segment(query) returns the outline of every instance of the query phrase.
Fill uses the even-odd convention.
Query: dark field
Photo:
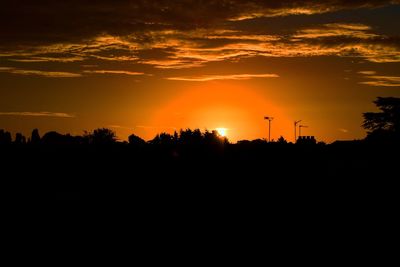
[[[374,197],[391,199],[397,187],[399,158],[398,153],[400,147],[368,144],[360,142],[351,142],[340,144],[327,145],[257,144],[228,144],[212,148],[200,146],[162,147],[148,145],[143,147],[137,147],[126,144],[115,144],[108,146],[49,146],[43,145],[5,146],[1,147],[2,177],[5,193],[11,199],[37,200],[106,201],[121,200],[146,205],[151,203],[189,205],[207,203],[238,205],[251,204],[257,206],[263,203],[279,203],[305,201],[310,201],[317,205],[319,201],[335,203],[353,199],[373,201]]]

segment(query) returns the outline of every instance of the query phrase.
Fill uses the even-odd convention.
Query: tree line
[[[69,134],[64,135],[54,131],[47,132],[41,137],[38,129],[34,129],[28,139],[22,133],[16,133],[14,140],[10,132],[0,129],[0,145],[8,145],[12,144],[21,145],[29,144],[36,145],[42,144],[55,145],[109,145],[117,143],[117,136],[114,130],[106,128],[100,128],[90,132],[86,131],[80,136],[73,136]],[[362,127],[368,131],[365,141],[392,143],[400,143],[400,98],[392,97],[378,97],[374,102],[380,112],[368,112],[362,114],[364,119]],[[203,132],[199,129],[186,129],[172,134],[166,133],[157,134],[153,139],[147,142],[135,134],[130,135],[127,142],[122,142],[122,144],[128,144],[136,146],[143,146],[147,144],[158,146],[186,145],[197,146],[208,145],[219,146],[230,143],[227,138],[219,135],[217,131],[209,131],[207,130]],[[316,144],[315,140],[298,140],[298,143],[305,143]],[[289,143],[281,136],[276,143],[281,144]],[[253,143],[264,143],[267,141],[258,139],[251,142]],[[245,141],[238,142],[243,144],[251,141]]]
[[[40,136],[38,128],[33,130],[30,137],[27,138],[20,133],[16,133],[15,139],[13,140],[10,132],[0,129],[0,144],[5,145],[15,144],[20,145],[28,144],[37,145],[41,144],[46,145],[109,145],[117,143],[141,146],[148,144],[166,146],[164,145],[181,144],[201,145],[204,144],[225,144],[229,143],[228,139],[219,135],[217,131],[210,131],[206,130],[203,132],[199,129],[193,129],[180,130],[178,134],[177,130],[173,134],[165,133],[157,134],[153,139],[147,142],[135,134],[131,134],[128,138],[128,142],[118,142],[117,136],[114,130],[106,128],[98,128],[91,132],[85,131],[83,135],[73,136],[69,134],[63,134],[53,131],[48,132],[41,136]]]

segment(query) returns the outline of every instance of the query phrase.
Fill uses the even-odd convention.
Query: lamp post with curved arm
[[[266,120],[268,120],[269,124],[269,129],[268,138],[268,142],[271,142],[270,133],[271,135],[271,121],[275,118],[271,117],[266,116],[266,117],[263,118]]]
[[[297,124],[301,122],[303,120],[297,120],[299,121],[294,121],[294,134],[295,138],[294,141],[296,144],[297,138]]]

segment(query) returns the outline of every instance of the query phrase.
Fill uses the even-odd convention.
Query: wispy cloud
[[[332,7],[321,5],[317,3],[313,6],[309,6],[302,4],[305,6],[289,7],[285,7],[285,5],[275,8],[271,8],[267,6],[265,7],[260,6],[259,8],[252,11],[245,11],[241,14],[236,17],[229,19],[231,21],[238,21],[254,19],[265,17],[276,17],[280,16],[299,15],[308,15],[324,13],[335,10]]]
[[[360,71],[357,73],[364,75],[368,75],[366,76],[371,75],[375,75],[376,73],[376,71],[371,71],[367,70],[365,71]]]
[[[361,8],[372,8],[398,2],[399,1],[355,1],[349,0],[345,1],[337,0],[315,1],[300,1],[292,0],[288,1],[284,0],[280,1],[245,1],[231,1],[234,3],[236,2],[236,13],[232,13],[233,17],[229,18],[230,21],[237,21],[255,19],[262,17],[271,17],[297,15],[307,15],[318,14],[336,11],[344,9]]]
[[[82,57],[75,56],[71,56],[69,57],[37,57],[17,58],[9,58],[8,60],[10,61],[27,63],[42,62],[55,62],[68,63],[73,62],[82,61],[85,59]]]
[[[84,73],[91,74],[109,74],[126,75],[130,75],[134,76],[141,75],[146,75],[145,73],[141,72],[136,72],[121,70],[85,70]]]
[[[68,63],[93,59],[105,61],[135,61],[138,59],[132,52],[136,50],[139,45],[134,40],[129,41],[117,36],[101,34],[90,39],[79,42],[68,42],[52,44],[45,44],[33,46],[19,47],[15,48],[11,47],[4,51],[0,50],[0,58],[4,58],[9,61],[30,63],[28,62],[55,62]]]
[[[137,125],[134,127],[144,129],[164,129],[177,130],[177,128],[173,126],[159,126],[143,125]]]
[[[159,59],[145,60],[141,60],[140,63],[145,64],[151,65],[159,69],[183,69],[199,67],[203,66],[207,61],[198,59],[190,58],[185,58],[181,59]]]
[[[131,127],[116,125],[109,125],[106,127],[111,128],[118,129],[131,130],[135,130],[135,127]]]
[[[68,78],[81,77],[82,75],[77,73],[65,72],[48,71],[32,70],[15,70],[10,72],[14,74],[25,75],[30,75],[46,77],[53,78]]]
[[[32,70],[20,69],[18,69],[10,67],[2,67],[1,69],[0,67],[0,72],[5,72],[18,75],[37,76],[47,77],[52,78],[68,78],[81,77],[82,75],[78,73],[65,72],[53,71]]]
[[[399,76],[395,76],[377,75],[376,71],[360,71],[357,73],[364,75],[364,77],[369,80],[367,81],[359,82],[359,84],[370,85],[368,86],[385,87],[400,87],[400,78]]]
[[[67,118],[74,118],[75,116],[75,115],[67,113],[53,112],[48,112],[45,111],[41,112],[0,112],[0,115],[3,116],[19,116],[38,117],[48,117]]]
[[[228,75],[208,75],[194,76],[190,76],[184,77],[186,76],[178,77],[173,77],[165,78],[169,80],[180,81],[202,82],[217,80],[248,80],[254,78],[277,78],[280,76],[276,74],[232,74]]]
[[[400,87],[400,77],[396,76],[368,76],[369,79],[371,79],[371,81],[368,81],[360,82],[360,84],[368,85],[372,86],[387,87]]]
[[[353,38],[364,39],[369,39],[379,37],[379,35],[369,32],[367,32],[371,30],[371,27],[366,25],[360,24],[350,24],[335,23],[331,24],[325,24],[318,27],[310,28],[301,30],[292,37],[298,39],[326,38],[331,37],[336,37],[345,36]]]

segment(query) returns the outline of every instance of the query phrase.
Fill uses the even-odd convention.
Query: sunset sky
[[[67,1],[47,0],[2,0],[0,6],[0,128],[29,135],[33,128],[39,128],[41,134],[51,130],[78,135],[84,131],[102,127],[114,129],[121,140],[133,133],[147,140],[152,139],[158,132],[170,132],[184,128],[197,128],[206,129],[227,128],[227,138],[234,142],[244,139],[268,138],[268,124],[264,116],[273,116],[271,138],[276,139],[282,136],[292,142],[294,138],[293,121],[302,120],[304,135],[315,135],[318,141],[331,141],[363,138],[366,132],[361,128],[363,112],[376,110],[372,102],[378,96],[400,97],[400,1],[327,0],[323,1],[189,0],[98,0],[71,0]]]

